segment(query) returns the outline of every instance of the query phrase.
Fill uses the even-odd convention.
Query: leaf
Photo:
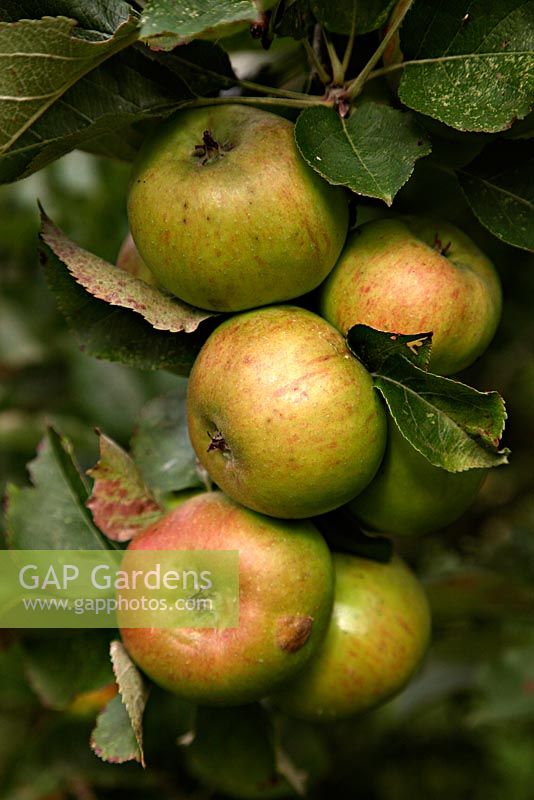
[[[209,332],[203,329],[191,334],[174,334],[155,330],[138,314],[129,310],[110,306],[105,302],[94,298],[73,279],[66,267],[47,247],[42,254],[47,282],[57,301],[59,307],[77,338],[81,349],[87,354],[98,358],[121,362],[144,370],[168,369],[187,376],[197,355]]]
[[[373,331],[370,335],[367,326],[354,326],[347,334],[348,346],[373,374],[375,386],[383,396],[389,410],[399,429],[412,446],[434,465],[452,472],[461,472],[468,469],[493,467],[507,462],[508,451],[497,449],[503,432],[506,415],[504,402],[497,392],[482,393],[457,381],[432,374],[422,369],[403,355],[396,353],[383,357],[391,345],[391,333]],[[376,342],[380,335],[385,340],[382,352]],[[414,334],[413,340],[425,339],[429,334]],[[397,344],[402,348],[405,337],[399,337]]]
[[[132,43],[137,37],[137,16],[132,12],[128,19],[121,23],[112,36],[92,38],[82,37],[76,29],[76,21],[62,16],[19,20],[15,22],[0,22],[0,53],[3,61],[0,82],[0,154],[8,150],[29,127],[78,80],[116,52]]]
[[[61,16],[73,18],[80,27],[76,29],[75,34],[104,38],[105,34],[112,34],[117,28],[128,16],[131,10],[129,4],[120,0],[69,0],[2,0],[2,5],[0,13],[2,21],[14,22],[23,19],[39,19],[43,17],[56,17]]]
[[[350,332],[350,346],[364,364],[369,365],[373,371],[379,371],[391,356],[403,356],[420,368],[428,369],[432,345],[432,333],[427,333],[412,335],[386,333],[376,330],[366,325],[360,324],[353,327]]]
[[[332,184],[346,186],[359,194],[380,199],[390,205],[395,195],[412,174],[416,160],[430,153],[430,143],[411,115],[377,103],[367,102],[356,108],[348,119],[342,119],[331,109],[321,107],[306,109],[298,118],[295,129],[295,136],[299,150],[308,164]]]
[[[71,549],[106,549],[106,542],[94,525],[85,504],[88,498],[88,488],[75,462],[70,444],[52,429],[49,429],[39,448],[37,457],[28,467],[33,486],[20,489],[12,486],[8,488],[7,528],[9,545],[17,549]]]
[[[358,34],[368,33],[380,27],[386,23],[390,12],[397,0],[311,0],[311,8],[318,21],[331,32],[349,35],[354,20]]]
[[[202,34],[210,33],[219,26],[245,22],[253,22],[260,14],[253,0],[220,0],[216,3],[205,0],[190,0],[186,3],[177,3],[172,0],[149,0],[144,8],[141,24],[140,38],[152,45],[167,49],[171,49],[178,44],[183,44]],[[166,42],[165,37],[172,37]]]
[[[488,147],[467,169],[458,171],[459,181],[469,204],[480,222],[495,236],[508,244],[534,252],[534,153],[530,142],[520,142],[506,143],[502,141]]]
[[[112,641],[110,647],[110,653],[113,669],[121,697],[128,714],[139,752],[139,759],[142,765],[145,766],[144,760],[143,747],[142,719],[148,696],[148,692],[141,675],[120,641]]]
[[[187,426],[186,401],[187,384],[185,380],[180,386],[168,393],[152,400],[142,409],[132,440],[132,455],[147,485],[153,490],[163,492],[179,491],[204,485],[197,469],[196,458],[189,439]]]
[[[114,682],[113,674],[109,661],[109,636],[106,631],[77,631],[73,633],[42,637],[34,636],[23,645],[25,669],[31,686],[45,706],[56,709],[65,709],[74,699],[80,693],[98,689]]]
[[[41,209],[41,229],[40,238],[66,266],[75,280],[93,296],[111,305],[130,309],[140,314],[157,330],[189,333],[195,331],[202,321],[213,315],[209,312],[194,308],[135,277],[129,273],[119,269],[76,245],[61,232]]]
[[[525,117],[533,106],[534,94],[534,0],[473,0],[468,4],[463,0],[418,0],[404,22],[401,31],[401,46],[406,62],[399,90],[399,97],[406,105],[460,130],[497,132],[510,127],[515,119]]]
[[[534,592],[529,584],[484,568],[462,567],[451,574],[437,575],[425,582],[425,589],[431,606],[433,617],[440,621],[464,620],[469,617],[482,618],[509,618],[516,619],[522,615],[531,616],[534,611]]]
[[[132,160],[143,139],[142,133],[133,126],[144,121],[157,122],[199,94],[206,96],[235,83],[227,55],[218,46],[203,42],[197,42],[181,49],[181,58],[169,54],[165,60],[137,45],[111,58],[77,82],[21,136],[13,147],[0,158],[0,182],[13,181],[31,174],[73,149],[81,148],[123,160]]]
[[[134,760],[140,762],[141,756],[128,713],[119,694],[107,704],[103,711],[98,715],[96,725],[91,735],[90,745],[94,753],[104,761],[111,763],[120,764]]]
[[[528,641],[514,647],[508,647],[481,668],[478,677],[478,686],[480,693],[478,706],[470,715],[468,720],[472,725],[493,724],[532,718],[534,714],[534,643]]]
[[[101,531],[111,540],[119,542],[127,542],[134,536],[162,516],[163,512],[145,483],[134,461],[122,448],[105,435],[100,434],[100,459],[96,465],[87,472],[95,481],[87,506],[92,512],[94,521]]]
[[[310,29],[314,22],[314,18],[311,12],[309,0],[281,0],[274,9],[270,24],[276,36],[283,37],[291,37],[300,42],[309,35]]]
[[[276,792],[276,796],[285,797],[292,794],[290,787],[284,776],[278,772],[272,723],[267,711],[257,703],[236,708],[198,708],[194,737],[184,751],[186,766],[195,777],[221,794],[240,797],[256,797],[265,792],[265,786]]]

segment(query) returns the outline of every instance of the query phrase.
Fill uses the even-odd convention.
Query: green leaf
[[[75,31],[75,35],[86,36],[99,36],[103,39],[106,35],[113,34],[120,24],[126,20],[131,10],[130,5],[122,0],[2,0],[2,6],[0,10],[0,20],[14,22],[23,19],[39,19],[43,17],[68,17],[77,21],[79,27]]]
[[[498,450],[506,417],[504,402],[497,392],[482,393],[457,381],[428,373],[413,362],[429,356],[424,352],[411,360],[401,354],[408,337],[399,337],[394,344],[399,346],[399,351],[386,356],[392,345],[391,333],[372,331],[365,326],[353,326],[347,335],[348,346],[373,374],[375,386],[382,395],[392,416],[401,432],[414,448],[434,465],[452,472],[460,472],[468,469],[493,467],[507,462],[507,450]],[[413,340],[427,339],[428,334],[414,334]],[[380,336],[384,343],[382,350],[377,343]]]
[[[0,156],[0,182],[7,183],[29,175],[77,147],[123,160],[133,160],[143,139],[142,132],[134,126],[144,122],[155,123],[198,95],[208,96],[235,83],[228,56],[216,45],[200,41],[180,49],[180,57],[168,53],[164,59],[137,45],[113,57],[81,79],[72,87],[23,134],[9,151]]]
[[[318,21],[331,32],[349,35],[354,20],[357,33],[361,34],[373,31],[385,24],[391,10],[395,4],[396,0],[311,0],[311,8]]]
[[[229,26],[235,23],[252,22],[258,18],[259,14],[258,8],[252,0],[220,0],[216,3],[206,0],[191,0],[186,3],[177,3],[173,0],[149,0],[144,8],[141,24],[140,38],[163,49],[173,49],[176,45],[185,43],[201,35],[216,33],[215,29],[221,26]]]
[[[97,464],[87,472],[94,480],[93,490],[87,504],[91,511],[96,524],[105,535],[113,541],[126,542],[161,517],[163,512],[145,483],[134,461],[123,449],[107,436],[100,434],[100,458]]]
[[[296,140],[300,151],[307,163],[332,184],[346,186],[358,194],[380,199],[390,206],[395,195],[412,174],[416,160],[430,153],[431,148],[428,139],[409,113],[402,112],[381,104],[369,102],[357,107],[348,119],[342,119],[331,109],[321,107],[306,109],[298,118],[295,129]]]
[[[65,709],[79,693],[96,690],[113,682],[114,678],[109,659],[109,634],[105,631],[77,631],[72,635],[63,634],[40,638],[34,636],[23,646],[25,669],[31,686],[45,706],[56,709]]]
[[[66,265],[73,278],[93,296],[111,305],[132,310],[139,314],[157,330],[168,331],[174,333],[190,333],[196,330],[201,322],[214,314],[195,308],[122,270],[79,247],[61,232],[41,209],[41,227],[40,238],[62,263]]]
[[[187,767],[196,778],[224,795],[243,797],[261,797],[262,787],[269,787],[271,796],[287,797],[293,794],[288,783],[278,770],[272,724],[267,712],[258,704],[235,708],[221,709],[198,708],[194,739],[184,752]]]
[[[44,253],[44,263],[46,280],[57,301],[59,307],[77,338],[80,348],[88,355],[111,361],[116,361],[145,370],[168,369],[183,375],[188,375],[196,357],[209,332],[201,330],[192,334],[174,334],[156,330],[139,315],[132,311],[110,306],[105,302],[94,298],[74,280],[65,266],[50,250]]]
[[[515,119],[525,117],[533,106],[534,94],[534,0],[474,0],[467,4],[462,0],[418,0],[404,22],[401,32],[401,48],[408,63],[404,68],[398,96],[408,106],[460,130],[497,132],[510,127]]]
[[[187,382],[185,380],[180,386],[168,393],[152,400],[142,409],[132,440],[132,455],[147,485],[154,491],[165,492],[179,491],[204,485],[196,467],[196,457],[189,439],[187,426],[186,403]]]
[[[314,19],[311,13],[309,0],[283,0],[277,5],[273,15],[272,26],[276,35],[282,37],[291,37],[298,41],[300,41],[308,36],[310,28],[314,23]]]
[[[534,717],[534,645],[531,641],[514,647],[508,647],[481,668],[478,677],[478,686],[480,694],[476,709],[469,715],[469,722],[473,725],[509,722]]]
[[[500,142],[487,148],[480,157],[467,168],[458,172],[459,181],[469,204],[480,222],[495,236],[508,244],[534,252],[534,153],[530,142],[516,141],[512,143]]]
[[[141,763],[144,767],[142,720],[148,696],[148,691],[141,674],[120,641],[112,641],[110,647],[110,654],[114,673],[122,700],[126,709],[138,748]]]
[[[9,150],[31,125],[71,87],[83,76],[112,55],[133,42],[137,37],[137,17],[133,12],[129,18],[121,23],[113,35],[82,37],[76,26],[76,21],[65,17],[45,17],[39,20],[25,19],[14,22],[0,22],[0,52],[3,61],[0,82],[0,155]]]
[[[76,463],[69,443],[50,428],[39,449],[37,457],[28,467],[33,486],[21,489],[9,487],[8,494],[7,526],[10,546],[17,549],[106,549],[106,542],[93,524],[90,514],[85,505],[88,498],[88,489]]]
[[[108,704],[102,712],[98,715],[96,725],[92,733],[90,744],[94,753],[104,761],[115,764],[120,764],[134,760],[140,762],[141,756],[127,710],[120,696],[116,695]]]
[[[351,348],[361,361],[375,372],[379,371],[391,356],[403,356],[420,368],[428,369],[432,345],[432,333],[427,333],[412,335],[390,333],[386,334],[382,331],[378,331],[366,325],[358,324],[351,329],[349,343]]]
[[[94,297],[76,281],[68,267],[47,243],[42,240],[40,255],[45,271],[47,282],[71,328],[77,337],[81,348],[89,355],[113,361],[118,361],[143,369],[170,369],[184,375],[188,374],[199,350],[210,332],[204,328],[198,330],[198,317],[208,313],[191,310],[180,323],[180,311],[176,316],[167,303],[166,321],[176,323],[173,327],[193,327],[194,333],[175,333],[163,330],[157,330],[136,311],[111,305],[105,301]],[[116,270],[117,278],[130,286],[132,276],[126,277],[127,273]],[[97,259],[97,270],[104,265],[106,275],[115,268]],[[68,258],[73,255],[76,261],[84,251],[71,244],[73,249]],[[61,253],[65,243],[60,239]],[[52,241],[56,248],[56,237]],[[180,308],[173,303],[172,308]]]
[[[433,618],[440,622],[460,621],[470,617],[478,619],[487,618],[503,618],[507,617],[515,619],[522,615],[529,618],[534,612],[534,591],[529,584],[484,568],[463,567],[451,573],[435,576],[425,582],[425,589],[431,606]]]

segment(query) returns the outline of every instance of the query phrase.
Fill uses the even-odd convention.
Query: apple
[[[268,693],[273,687],[302,669],[321,641],[327,626],[333,600],[333,569],[329,550],[318,530],[309,522],[284,522],[268,518],[241,507],[219,492],[207,492],[186,501],[145,530],[130,543],[129,550],[239,550],[240,620],[238,628],[121,628],[122,639],[131,657],[155,683],[189,701],[207,705],[233,705],[254,701]]]
[[[434,466],[405,439],[394,421],[390,420],[385,456],[376,476],[367,488],[349,504],[349,508],[365,529],[391,535],[408,536],[429,533],[449,525],[461,516],[473,502],[487,474],[487,470],[481,469],[468,470],[460,473],[452,473]]]
[[[501,313],[501,289],[498,276],[492,264],[471,240],[451,223],[406,217],[373,221],[364,225],[349,238],[339,261],[321,289],[321,307],[323,316],[345,334],[355,324],[362,323],[381,330],[404,334],[433,332],[430,368],[435,373],[447,375],[464,369],[484,352],[494,335]]]
[[[119,251],[115,265],[150,285],[157,285],[156,279],[141,257],[134,243],[131,233],[128,233],[123,242]]]
[[[344,190],[327,183],[301,159],[293,138],[293,124],[280,116],[244,106],[226,105],[184,111],[168,120],[144,143],[134,165],[128,197],[128,212],[132,234],[140,254],[160,284],[189,304],[216,311],[237,311],[294,298],[318,287],[335,264],[345,241],[348,223],[348,206]]]
[[[313,312],[290,306],[275,306],[235,316],[221,324],[210,336],[199,353],[190,375],[187,401],[189,434],[196,455],[214,482],[233,499],[252,509],[275,517],[301,518],[323,513],[347,502],[364,489],[375,475],[384,451],[387,425],[384,412],[368,371],[349,353],[342,335]]]
[[[428,645],[430,634],[430,611],[423,587],[405,563],[396,555],[386,564],[352,555],[336,553],[333,557],[335,574],[335,597],[331,621],[324,641],[310,663],[297,677],[280,688],[273,696],[278,707],[287,714],[312,721],[318,721],[349,717],[380,705],[403,688],[420,665]]]
[[[67,713],[74,717],[82,719],[92,719],[115,697],[118,692],[118,687],[115,681],[114,681],[98,689],[79,693],[70,703],[66,708]]]

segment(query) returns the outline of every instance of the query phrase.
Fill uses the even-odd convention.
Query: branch
[[[232,104],[237,104],[257,106],[281,106],[295,108],[306,108],[312,106],[334,106],[334,101],[322,97],[316,96],[302,95],[300,99],[287,98],[283,97],[278,98],[274,97],[252,97],[234,96],[216,97],[212,98],[204,97],[200,97],[193,100],[184,101],[184,103],[180,104],[180,108],[205,107],[213,105]]]

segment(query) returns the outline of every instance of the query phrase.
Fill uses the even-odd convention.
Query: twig
[[[396,9],[401,9],[400,14],[390,27],[379,46],[359,74],[347,87],[348,98],[353,99],[359,95],[365,83],[371,74],[374,67],[380,59],[387,48],[390,41],[398,29],[413,4],[414,0],[401,0]]]
[[[330,76],[321,62],[319,57],[307,39],[304,39],[304,44],[309,61],[312,67],[314,68],[323,84],[326,85],[330,82]]]
[[[341,61],[339,59],[334,45],[324,29],[323,30],[324,38],[332,69],[332,80],[335,85],[341,85],[344,80],[344,73]]]

